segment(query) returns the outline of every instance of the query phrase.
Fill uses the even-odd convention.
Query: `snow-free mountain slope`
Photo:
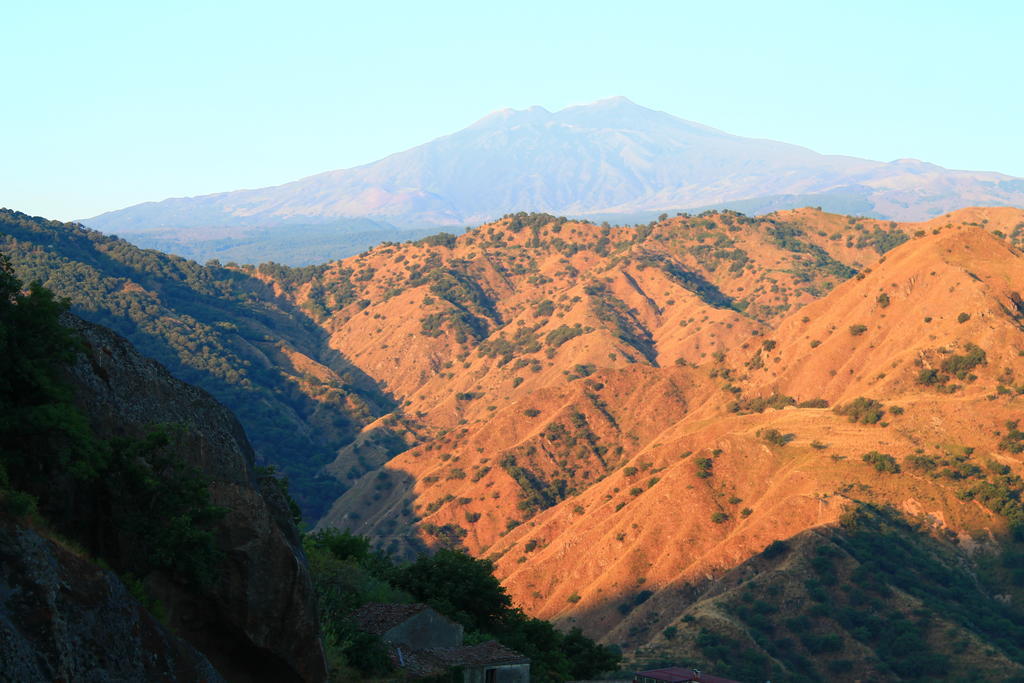
[[[740,137],[634,104],[626,98],[617,97],[552,113],[540,107],[496,112],[458,132],[362,166],[319,174],[279,186],[152,202],[110,212],[85,221],[90,227],[116,232],[214,226],[258,227],[335,223],[354,218],[371,218],[406,227],[479,223],[520,210],[576,215],[685,208],[788,195],[820,196],[818,203],[855,198],[881,217],[916,221],[967,205],[1024,204],[1024,181],[996,173],[953,171],[911,159],[885,163],[843,156],[825,155],[792,144]]]

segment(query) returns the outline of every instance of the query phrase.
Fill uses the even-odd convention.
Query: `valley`
[[[520,212],[465,232],[377,245],[354,257],[310,267],[201,265],[84,229],[5,211],[0,218],[0,246],[23,281],[36,279],[71,301],[75,313],[118,331],[178,376],[206,388],[238,415],[261,462],[286,474],[308,524],[366,535],[376,548],[398,559],[446,546],[491,559],[511,597],[525,612],[620,647],[631,664],[690,663],[742,679],[848,680],[975,672],[1001,680],[1024,674],[1024,582],[1021,396],[1024,392],[1024,210],[981,206],[910,224],[796,208],[753,218],[729,210],[661,217],[646,224],[622,227]]]

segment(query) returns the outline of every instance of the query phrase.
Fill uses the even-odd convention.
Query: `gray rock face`
[[[179,228],[176,233],[203,240],[199,227],[340,224],[341,219],[368,218],[405,226],[477,224],[517,211],[542,211],[563,215],[609,214],[702,207],[744,200],[788,197],[799,206],[822,204],[820,197],[855,201],[867,211],[895,220],[921,220],[968,205],[1024,205],[1024,180],[996,173],[952,170],[910,159],[882,162],[837,155],[824,155],[796,145],[741,137],[646,108],[619,97],[553,112],[540,108],[499,111],[458,132],[362,166],[318,174],[279,186],[144,203],[83,221],[94,229],[125,234],[161,228]]]
[[[65,321],[85,338],[86,351],[70,371],[78,402],[100,436],[142,437],[153,424],[175,424],[185,427],[185,434],[175,447],[180,458],[203,471],[209,479],[212,502],[228,510],[216,528],[216,539],[223,556],[216,584],[202,594],[160,577],[150,579],[148,588],[165,607],[170,626],[199,650],[230,680],[319,681],[327,677],[313,590],[296,528],[291,520],[286,499],[267,477],[259,478],[253,470],[254,454],[235,416],[204,391],[173,378],[161,365],[140,355],[128,342],[109,330],[68,315]]]
[[[215,682],[224,680],[205,657],[186,642],[172,634],[140,606],[116,576],[29,529],[0,525],[0,680],[24,682],[53,681],[99,682],[104,681],[202,681]]]

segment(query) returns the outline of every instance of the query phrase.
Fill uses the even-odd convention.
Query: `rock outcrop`
[[[117,576],[26,527],[0,525],[0,681],[224,681],[208,660],[193,647],[170,632],[135,600]]]
[[[287,501],[270,476],[258,476],[254,468],[254,454],[243,430],[231,412],[204,391],[173,378],[161,365],[142,356],[125,340],[109,330],[69,315],[65,322],[82,335],[86,349],[70,372],[77,401],[98,435],[105,437],[139,437],[153,425],[172,424],[185,428],[174,447],[182,460],[200,469],[209,480],[212,502],[228,511],[216,525],[216,541],[223,558],[214,585],[203,591],[180,585],[165,577],[149,578],[147,588],[164,605],[170,627],[197,648],[230,680],[323,681],[326,669],[313,591],[297,531],[290,517]]]

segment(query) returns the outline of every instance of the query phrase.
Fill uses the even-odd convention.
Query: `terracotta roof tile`
[[[480,644],[450,648],[433,648],[426,651],[449,666],[464,666],[475,667],[491,665],[529,663],[529,658],[501,644],[497,641],[491,640]]]
[[[396,666],[415,677],[437,676],[454,667],[476,668],[505,665],[529,664],[530,659],[502,645],[496,641],[489,641],[477,645],[419,650],[393,646],[389,648],[390,657]]]
[[[407,604],[379,603],[369,603],[359,608],[351,614],[361,630],[378,635],[382,635],[393,628],[426,609],[429,609],[427,605],[421,603]]]

